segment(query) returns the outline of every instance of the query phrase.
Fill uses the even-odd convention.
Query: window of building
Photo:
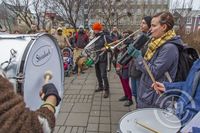
[[[187,17],[187,19],[186,23],[188,24],[192,24],[192,18],[191,17]]]
[[[191,27],[186,27],[185,33],[188,34],[190,34],[191,30]]]

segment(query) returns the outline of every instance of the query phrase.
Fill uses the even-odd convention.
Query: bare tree
[[[92,16],[96,16],[96,18],[98,18],[102,21],[108,29],[111,29],[113,25],[117,26],[118,28],[119,24],[120,20],[122,20],[124,17],[131,16],[131,14],[128,10],[130,9],[127,9],[129,1],[113,0],[96,0],[95,4],[91,12]]]
[[[52,10],[62,17],[66,23],[70,25],[75,29],[76,29],[76,25],[78,20],[79,20],[81,9],[80,11],[81,7],[81,6],[84,2],[84,0],[55,0],[57,1],[53,0],[49,0],[51,1],[51,10]]]
[[[31,18],[32,16],[31,17],[30,6],[30,0],[5,0],[6,4],[7,2],[6,6],[10,11],[18,17],[29,27],[31,27],[32,22],[33,23]]]
[[[35,13],[37,29],[40,29],[40,25],[43,29],[45,29],[46,19],[46,14],[48,11],[49,7],[48,4],[49,6],[49,1],[47,0],[42,0],[44,1],[40,0],[33,0],[32,2],[32,6]]]

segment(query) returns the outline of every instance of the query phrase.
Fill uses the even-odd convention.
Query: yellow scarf
[[[153,38],[150,43],[144,57],[145,60],[148,61],[152,58],[158,48],[161,46],[167,41],[171,39],[176,36],[176,34],[174,30],[169,30],[169,31],[164,34],[164,35],[157,39],[155,39]]]

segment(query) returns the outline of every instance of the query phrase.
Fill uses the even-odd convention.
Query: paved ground
[[[56,125],[54,133],[116,133],[118,126],[119,121],[122,116],[126,114],[126,113],[135,109],[134,105],[130,107],[124,107],[122,102],[117,101],[123,94],[122,88],[117,75],[113,71],[109,72],[109,76],[110,88],[111,94],[109,98],[105,99],[103,97],[103,92],[94,93],[94,91],[97,87],[97,82],[94,70],[93,68],[86,70],[86,73],[79,76],[71,77],[65,79],[65,87],[63,99],[60,112],[57,118]]]

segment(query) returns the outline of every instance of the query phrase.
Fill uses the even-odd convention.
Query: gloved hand
[[[136,49],[134,46],[130,45],[129,45],[127,49],[128,54],[134,58],[138,58],[139,56],[143,56],[142,55],[141,51]]]
[[[56,97],[57,101],[56,106],[59,105],[60,101],[61,101],[61,97],[60,97],[56,88],[54,84],[52,83],[47,83],[49,84],[45,84],[42,89],[42,93],[44,93],[44,95],[43,100],[46,101],[47,97],[51,95],[54,95]]]

